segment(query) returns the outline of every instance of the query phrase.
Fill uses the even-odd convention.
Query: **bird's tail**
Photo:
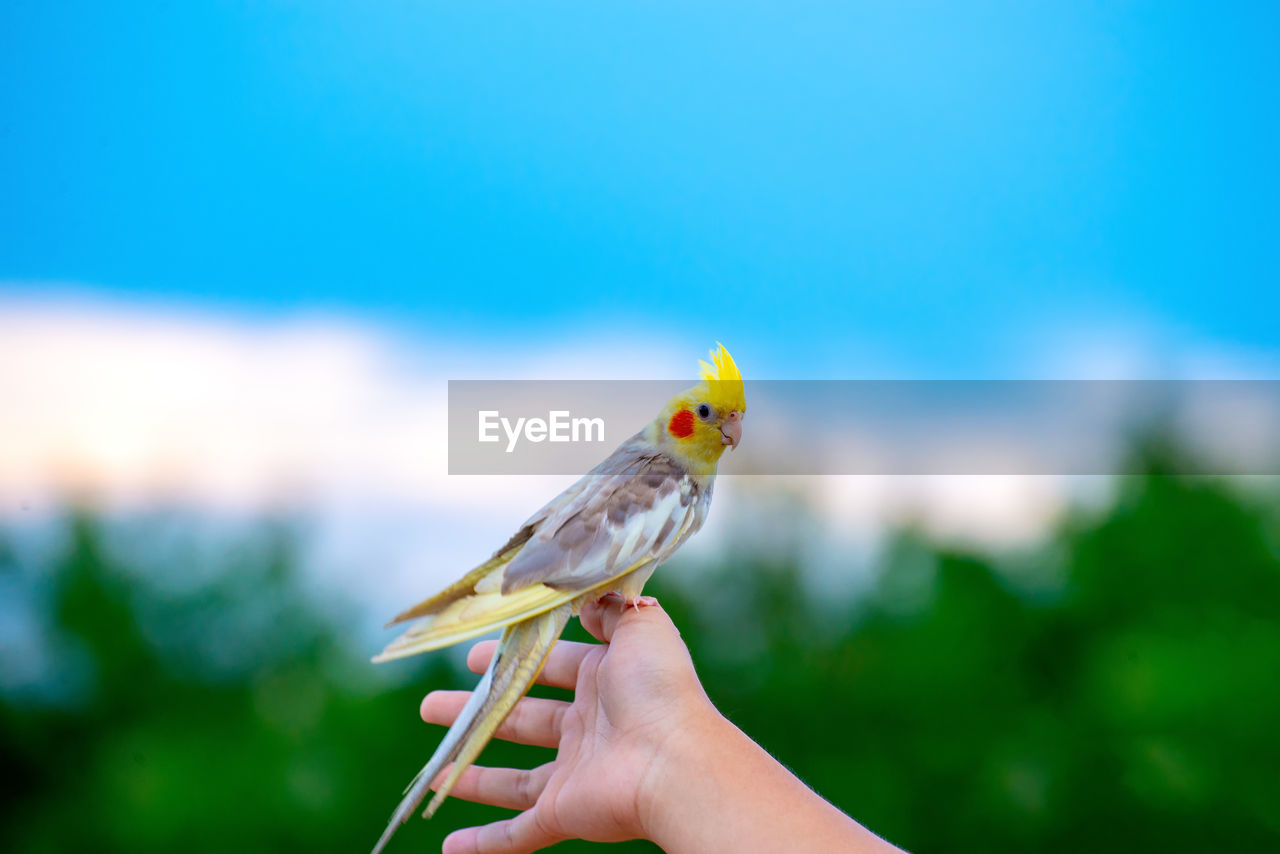
[[[566,603],[527,620],[508,626],[504,631],[489,666],[468,702],[428,762],[411,782],[372,854],[379,854],[399,826],[405,822],[424,798],[433,780],[452,762],[453,767],[426,808],[424,817],[430,818],[445,799],[463,772],[476,758],[520,698],[525,694],[540,672],[549,653],[572,613],[572,604]]]

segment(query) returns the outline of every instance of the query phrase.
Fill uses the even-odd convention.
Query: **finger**
[[[571,704],[563,701],[526,697],[521,699],[495,732],[497,738],[522,744],[546,747],[556,747],[559,743],[564,715]],[[420,713],[423,720],[432,724],[451,725],[455,721],[473,693],[465,691],[435,691],[425,697],[420,707]]]
[[[580,616],[581,623],[593,636],[605,643],[611,642],[620,626],[625,625],[647,626],[664,629],[678,633],[669,617],[656,600],[639,608],[629,605],[619,597],[606,597],[599,600],[590,602],[583,606]]]
[[[590,601],[582,606],[579,615],[580,622],[584,629],[599,641],[607,643],[602,624],[603,612],[609,605],[613,604],[612,597],[603,599]]]
[[[546,664],[536,680],[538,683],[561,688],[573,689],[576,684],[578,671],[582,661],[591,650],[597,648],[595,644],[559,641],[554,646]],[[497,646],[497,641],[485,641],[475,644],[468,653],[467,666],[472,672],[481,673],[486,669]]]
[[[510,819],[478,827],[468,828],[454,832],[447,837],[442,848],[443,854],[528,854],[567,838],[561,835],[552,834],[542,827],[532,810],[528,810]]]
[[[464,771],[450,793],[452,797],[509,809],[522,810],[532,807],[544,789],[554,770],[554,763],[548,763],[533,769],[518,769],[471,766]],[[436,791],[453,766],[449,766],[433,782],[431,788]]]

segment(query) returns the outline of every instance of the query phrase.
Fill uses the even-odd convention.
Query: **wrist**
[[[637,806],[643,837],[656,843],[665,850],[674,850],[662,842],[689,816],[711,808],[718,785],[716,781],[717,766],[713,758],[725,743],[741,733],[708,702],[704,706],[691,711],[680,727],[673,727],[661,744],[655,745],[655,751],[637,794]]]
[[[637,810],[643,836],[670,854],[713,851],[885,852],[897,850],[829,803],[822,799],[707,702],[704,708],[691,716],[658,746],[637,793]]]

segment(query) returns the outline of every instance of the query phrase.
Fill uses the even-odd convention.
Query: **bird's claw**
[[[602,605],[608,602],[617,601],[621,601],[624,608],[631,607],[638,611],[643,607],[650,607],[659,605],[658,601],[655,597],[642,595],[631,597],[624,597],[621,593],[614,591],[610,591],[602,596],[597,600],[597,604]]]

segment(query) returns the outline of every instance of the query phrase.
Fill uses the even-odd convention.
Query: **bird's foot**
[[[624,597],[620,592],[612,591],[603,595],[597,600],[597,604],[602,605],[609,602],[621,601],[624,607],[633,607],[637,612],[642,607],[650,607],[659,605],[657,598],[650,596],[644,596]]]

